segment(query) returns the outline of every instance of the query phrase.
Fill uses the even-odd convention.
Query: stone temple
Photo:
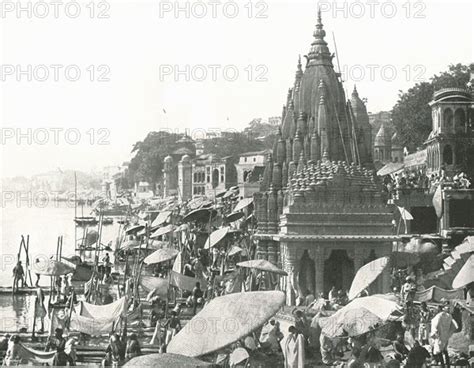
[[[366,107],[355,88],[349,101],[346,98],[340,74],[335,71],[331,52],[326,41],[320,11],[313,40],[304,69],[300,59],[297,68],[294,85],[289,91],[286,105],[283,109],[282,123],[273,150],[267,161],[259,193],[255,193],[255,211],[258,222],[258,232],[255,236],[258,256],[281,266],[289,275],[282,283],[287,292],[287,304],[293,304],[296,297],[309,294],[327,293],[332,286],[344,290],[349,289],[356,271],[366,263],[376,258],[390,254],[394,237],[392,229],[392,210],[384,204],[380,197],[380,191],[373,172],[372,149],[372,134]],[[383,274],[373,285],[371,292],[387,292],[389,287],[389,274]]]

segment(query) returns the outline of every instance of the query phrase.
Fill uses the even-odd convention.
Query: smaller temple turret
[[[301,135],[299,129],[296,133],[295,138],[293,142],[293,156],[292,154],[293,160],[296,164],[297,163],[300,157],[300,155],[303,149],[303,143],[301,139]]]
[[[321,81],[320,86],[321,95],[318,110],[318,133],[321,139],[321,153],[324,154],[324,152],[329,153],[329,136],[328,132],[327,109],[325,100],[325,96],[324,92],[325,90],[323,81]]]

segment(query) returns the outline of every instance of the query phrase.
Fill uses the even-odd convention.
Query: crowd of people
[[[437,173],[427,174],[425,170],[419,170],[410,172],[406,171],[389,175],[385,175],[383,179],[383,192],[387,195],[395,197],[401,193],[409,193],[414,190],[429,193],[434,193],[441,182],[445,185],[454,189],[472,189],[472,180],[463,171],[451,177],[447,176],[442,170],[441,174]]]

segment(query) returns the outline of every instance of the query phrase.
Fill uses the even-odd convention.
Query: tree
[[[434,92],[440,89],[453,87],[464,88],[470,79],[470,71],[469,66],[461,64],[449,65],[448,70],[432,77],[429,82],[422,82],[416,84],[406,92],[400,91],[398,100],[392,111],[392,121],[399,135],[403,145],[412,151],[421,146],[428,136],[431,131],[432,124],[431,117],[431,109],[428,104],[432,100]]]
[[[135,152],[135,155],[131,161],[129,167],[129,176],[130,182],[143,181],[154,183],[158,182],[162,176],[163,164],[164,158],[170,154],[178,148],[178,144],[177,142],[181,137],[180,135],[161,131],[163,132],[150,132],[144,141],[136,143],[133,148],[132,153]]]
[[[231,156],[235,159],[241,154],[247,152],[264,150],[265,146],[263,142],[243,132],[232,132],[230,133],[223,133],[221,137],[210,139],[204,141],[204,152],[217,155],[219,157],[224,157]]]

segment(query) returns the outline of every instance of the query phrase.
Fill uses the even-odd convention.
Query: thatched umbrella
[[[159,249],[145,258],[144,263],[148,265],[160,263],[172,260],[173,259],[179,254],[179,251],[173,248],[161,248],[163,249]]]
[[[248,335],[265,323],[278,312],[285,300],[285,294],[280,291],[259,291],[252,292],[228,294],[211,300],[197,315],[193,317],[179,333],[173,338],[167,348],[167,352],[181,354],[192,357],[197,357],[214,352]]]
[[[74,272],[75,268],[74,267],[59,261],[49,259],[49,260],[37,262],[31,265],[31,270],[35,273],[40,275],[51,276],[60,276],[69,274]]]
[[[229,232],[230,228],[231,227],[223,227],[211,233],[205,243],[204,246],[205,249],[209,249],[215,246],[225,238]]]
[[[270,262],[262,259],[258,260],[251,260],[238,263],[237,264],[238,267],[248,268],[252,269],[256,269],[262,271],[273,273],[284,276],[285,276],[289,275],[285,271],[280,269],[274,265]]]
[[[215,209],[211,208],[201,208],[196,210],[195,210],[188,213],[182,220],[183,223],[191,222],[196,221],[203,222],[207,222],[211,219],[215,217],[217,215],[217,211]]]
[[[247,207],[251,204],[253,203],[253,198],[244,198],[238,203],[237,204],[233,211],[233,212],[237,212]]]
[[[140,367],[147,366],[159,368],[189,368],[212,367],[214,364],[209,363],[193,358],[186,356],[175,354],[165,353],[163,354],[151,354],[139,356],[132,359],[122,366],[127,367]]]
[[[377,278],[387,267],[389,263],[390,257],[382,257],[368,263],[359,269],[356,274],[353,280],[348,296],[350,300],[356,298],[361,292],[372,284]]]
[[[470,256],[470,257],[463,266],[454,279],[452,283],[452,287],[455,289],[463,287],[473,282],[474,282],[474,254]]]

